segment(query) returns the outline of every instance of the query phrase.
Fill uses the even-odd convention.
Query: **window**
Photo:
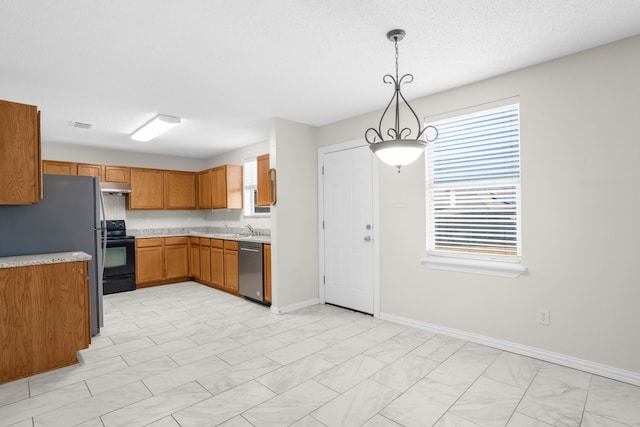
[[[500,102],[429,118],[425,122],[437,128],[439,133],[438,138],[427,146],[426,160],[427,240],[427,265],[438,268],[513,276],[513,269],[521,272],[525,269],[504,264],[519,263],[521,250],[520,223],[520,144],[519,103],[517,99],[512,98]]]
[[[244,163],[243,168],[244,198],[244,217],[269,216],[270,212],[270,206],[257,206],[257,159],[253,158]]]

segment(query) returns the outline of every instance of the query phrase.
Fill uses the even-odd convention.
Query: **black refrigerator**
[[[0,256],[11,256],[60,252],[84,251],[91,256],[88,267],[89,271],[91,322],[91,336],[98,334],[103,323],[102,288],[103,260],[102,218],[104,218],[104,207],[99,178],[64,175],[44,175],[43,177],[43,199],[38,203],[31,205],[0,205]]]

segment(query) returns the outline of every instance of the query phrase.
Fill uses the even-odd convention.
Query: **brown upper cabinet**
[[[198,197],[198,209],[218,209],[222,208],[233,209],[241,209],[243,206],[243,193],[242,166],[236,165],[225,165],[206,170],[198,173],[198,182],[199,186]]]
[[[77,175],[85,176],[100,177],[101,181],[104,181],[103,173],[102,172],[103,166],[95,164],[87,164],[81,163],[77,165]]]
[[[117,166],[105,165],[102,166],[103,174],[103,179],[105,182],[109,182],[130,183],[130,169],[127,167]]]
[[[164,173],[163,170],[130,168],[130,177],[132,190],[128,197],[128,209],[136,210],[134,209],[160,210],[164,209]]]
[[[195,209],[196,205],[196,172],[170,171],[166,170],[130,168],[130,182],[132,190],[128,197],[128,208],[132,210]]]
[[[130,183],[129,167],[96,164],[78,163],[60,161],[46,160],[42,160],[42,169],[44,174],[52,174],[73,175],[99,177],[102,182],[109,182]]]
[[[180,209],[184,210],[191,209],[196,209],[196,174],[193,172],[171,171],[164,171],[165,198],[165,209]]]
[[[71,175],[77,175],[77,167],[76,163],[62,161],[42,160],[42,173],[45,174]]]
[[[22,104],[0,100],[0,204],[10,204],[17,205],[38,203],[42,198],[41,146],[40,135],[40,113],[36,106]]]
[[[270,206],[269,193],[269,176],[268,176],[270,165],[270,161],[269,154],[265,154],[257,157],[257,206]]]

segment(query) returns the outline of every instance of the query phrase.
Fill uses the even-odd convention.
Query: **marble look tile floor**
[[[551,426],[614,427],[640,427],[640,387],[487,347],[387,322],[327,305],[317,305],[279,316],[264,307],[192,282],[188,282],[105,296],[105,326],[87,350],[81,352],[82,364],[0,385],[0,426],[40,427],[193,426],[328,426],[547,427]]]

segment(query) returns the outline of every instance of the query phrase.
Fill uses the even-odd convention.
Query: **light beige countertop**
[[[3,257],[0,257],[0,268],[4,268],[21,267],[38,265],[62,263],[68,262],[85,261],[91,260],[91,256],[84,252],[79,251],[75,252],[69,252],[51,253],[27,255]]]
[[[269,230],[258,230],[257,235],[251,235],[247,233],[247,229],[237,228],[227,230],[223,228],[207,227],[200,227],[196,228],[167,228],[145,229],[129,229],[126,233],[138,238],[146,238],[188,236],[201,237],[228,240],[246,241],[270,244],[270,235],[264,234]]]

